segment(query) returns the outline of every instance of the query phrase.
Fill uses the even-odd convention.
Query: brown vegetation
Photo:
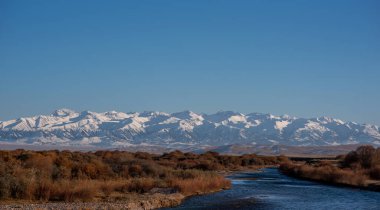
[[[260,165],[271,165],[279,163],[282,157],[261,157],[254,155],[232,156],[220,155],[214,152],[209,152],[199,155],[192,153],[183,153],[179,151],[157,155],[140,152],[135,153],[116,151],[81,152],[61,151],[34,151],[17,150],[13,151],[0,151],[0,201],[20,199],[25,200],[54,201],[76,201],[107,200],[125,194],[150,192],[155,189],[166,189],[188,195],[210,192],[230,187],[230,182],[214,170],[236,170],[256,167]]]
[[[368,185],[368,180],[380,180],[380,148],[376,149],[371,146],[360,146],[357,150],[351,152],[346,155],[341,155],[336,157],[336,161],[321,161],[314,163],[297,163],[288,161],[281,164],[279,169],[286,174],[289,175],[302,178],[320,181],[328,183],[349,185],[354,186],[364,187]]]

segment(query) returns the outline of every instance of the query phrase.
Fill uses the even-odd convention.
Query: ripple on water
[[[322,188],[322,186],[316,185],[300,185],[286,184],[282,184],[279,186],[286,187],[301,188]]]
[[[262,200],[277,200],[290,199],[293,197],[291,196],[278,195],[268,194],[258,194],[260,195],[255,195],[254,198]]]
[[[246,183],[251,181],[247,180],[231,180],[231,183],[234,185],[243,185],[248,184]]]

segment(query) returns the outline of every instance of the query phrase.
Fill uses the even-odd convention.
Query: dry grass
[[[343,184],[355,186],[366,186],[369,179],[380,180],[380,148],[375,149],[373,146],[360,146],[354,151],[349,152],[347,155],[336,157],[336,160],[332,162],[322,161],[312,164],[297,164],[289,161],[281,164],[280,169],[285,173],[297,177],[321,181],[328,183]]]
[[[375,179],[376,180],[380,180],[380,165],[375,167],[374,167],[370,169],[369,173],[371,178]]]
[[[175,179],[170,181],[170,186],[174,187],[174,188],[179,190],[181,193],[185,195],[200,194],[207,192],[212,192],[217,191],[222,189],[226,189],[230,188],[231,184],[229,180],[224,179],[223,177],[206,175],[207,176],[196,177],[198,178],[180,179]]]
[[[218,174],[214,172],[205,172],[197,170],[186,170],[184,171],[176,171],[176,175],[168,179],[169,186],[177,190],[185,195],[200,194],[208,192],[212,192],[224,189],[230,188],[231,184],[229,180],[226,179]]]
[[[114,151],[99,151],[94,153],[90,152],[48,151],[32,151],[16,150],[14,151],[0,151],[0,202],[6,200],[55,201],[78,201],[107,200],[114,195],[135,193],[140,194],[149,192],[154,188],[169,188],[169,190],[178,191],[186,195],[198,194],[211,192],[230,187],[230,182],[220,175],[209,170],[243,167],[251,167],[258,163],[263,164],[279,161],[274,157],[258,157],[254,155],[238,156],[222,156],[216,153],[209,153],[198,155],[191,153],[184,153],[177,151],[159,156],[146,153],[133,153]]]
[[[314,166],[306,165],[308,164],[299,165],[288,163],[280,165],[280,169],[287,174],[297,177],[326,182],[327,183],[345,184],[349,185],[360,186],[364,186],[367,178],[364,174],[358,172],[354,172],[350,170],[341,169],[332,165]]]

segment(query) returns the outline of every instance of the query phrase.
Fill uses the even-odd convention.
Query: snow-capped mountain
[[[218,112],[214,114],[200,114],[189,111],[180,112],[171,114],[162,112],[122,113],[114,111],[99,113],[89,111],[77,112],[67,109],[55,110],[51,115],[22,118],[0,122],[0,142],[6,142],[28,144],[81,145],[90,145],[112,147],[126,147],[135,145],[146,146],[176,147],[217,146],[234,144],[249,145],[335,145],[365,143],[380,144],[380,130],[378,126],[351,122],[344,122],[340,120],[326,117],[306,119],[287,116],[277,116],[257,113],[245,114],[229,111]]]

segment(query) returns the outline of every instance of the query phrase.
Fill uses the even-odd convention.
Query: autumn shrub
[[[280,160],[276,158],[253,155],[234,156],[226,155],[221,155],[215,152],[208,152],[204,154],[186,153],[175,151],[159,155],[142,152],[106,151],[86,152],[60,151],[56,150],[48,151],[37,151],[16,150],[12,151],[0,151],[0,200],[7,199],[20,199],[46,201],[83,201],[92,200],[99,196],[104,197],[112,196],[113,192],[118,193],[145,193],[150,191],[154,188],[174,188],[185,194],[202,193],[221,189],[230,186],[229,181],[222,176],[211,172],[217,170],[233,170],[247,168],[257,165],[278,164]]]
[[[104,182],[102,183],[101,183],[99,188],[100,188],[101,191],[106,197],[110,195],[111,193],[115,191],[115,190],[119,184],[120,183],[114,184],[116,183]]]
[[[380,166],[380,148],[376,149],[372,146],[361,146],[356,149],[356,151],[352,151],[346,155],[341,163],[343,167],[348,167],[354,169],[361,169],[359,168],[369,169],[378,166]]]
[[[285,163],[280,165],[280,170],[289,175],[297,177],[303,178],[320,181],[328,183],[345,184],[360,186],[364,186],[365,184],[366,177],[363,173],[355,172],[351,170],[343,169],[337,167],[330,164],[325,164],[314,166],[306,164],[299,165],[291,163]]]
[[[129,182],[128,190],[129,192],[144,193],[148,192],[149,191],[155,186],[154,184],[154,180],[151,178],[140,178],[138,179],[132,179],[130,183]]]
[[[34,187],[33,187],[35,199],[44,201],[48,201],[50,199],[50,195],[52,188],[53,187],[51,182],[49,181],[51,180],[42,180]]]
[[[11,177],[7,176],[1,176],[0,179],[0,199],[5,199],[9,197],[10,196],[11,182]]]
[[[225,189],[230,187],[230,181],[225,179],[222,177],[212,173],[206,173],[196,177],[180,178],[175,178],[169,181],[169,185],[185,195],[198,194],[200,194],[206,192],[210,192],[218,190]]]
[[[82,186],[74,188],[73,197],[72,201],[73,200],[89,201],[93,199],[95,196],[97,191],[90,186]]]
[[[380,180],[380,165],[378,165],[370,169],[369,173],[371,178],[373,179]]]
[[[211,162],[213,161],[206,160],[202,160],[199,164],[195,165],[194,168],[202,170],[206,170],[210,171],[219,169],[218,164]]]
[[[50,191],[50,200],[67,201],[71,202],[74,201],[89,201],[93,199],[98,191],[98,186],[95,181],[83,180],[74,181],[66,180],[62,180],[64,181],[56,182],[49,186]]]

